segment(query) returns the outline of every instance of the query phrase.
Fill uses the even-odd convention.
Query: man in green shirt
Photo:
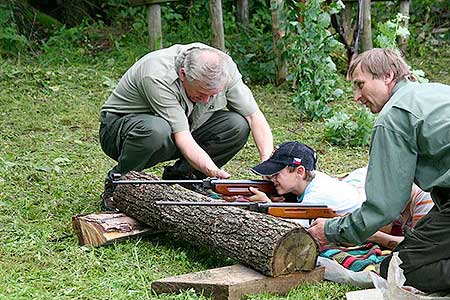
[[[349,68],[348,77],[354,84],[355,100],[365,105],[374,113],[380,113],[375,123],[372,138],[368,171],[365,188],[367,199],[360,209],[345,217],[328,220],[318,218],[308,230],[322,246],[330,242],[362,243],[379,228],[387,224],[400,214],[409,198],[413,181],[425,191],[430,191],[435,207],[418,222],[414,228],[405,232],[405,239],[394,249],[402,261],[401,267],[407,280],[405,284],[413,286],[425,292],[450,290],[450,91],[450,86],[434,83],[420,84],[410,75],[408,66],[400,56],[388,49],[372,49],[360,55],[353,60]],[[381,266],[381,276],[386,277],[390,259],[385,259]]]
[[[165,168],[163,179],[181,179],[209,177],[228,178],[231,174],[220,168],[227,162],[244,146],[251,131],[262,161],[269,158],[273,148],[273,140],[270,128],[258,106],[250,90],[244,83],[236,65],[229,56],[218,50],[200,43],[185,45],[176,45],[149,53],[136,62],[123,76],[117,86],[101,109],[100,116],[100,142],[103,150],[108,156],[117,161],[117,165],[108,173],[103,202],[107,206],[111,196],[111,185],[107,183],[113,173],[124,174],[133,170],[142,170],[168,160],[178,159],[174,165]]]

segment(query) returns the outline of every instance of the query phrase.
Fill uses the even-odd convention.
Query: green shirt
[[[381,111],[374,125],[366,185],[366,191],[367,199],[360,208],[347,217],[330,220],[325,223],[325,234],[328,240],[334,242],[362,243],[382,226],[387,224],[397,217],[405,206],[410,196],[413,181],[424,190],[429,191],[434,187],[450,187],[450,86],[434,83],[424,84],[402,81],[396,84],[390,98]],[[439,208],[439,203],[434,202]]]
[[[193,131],[202,125],[216,111],[226,109],[239,113],[243,116],[247,116],[257,111],[258,106],[250,90],[244,83],[236,65],[228,55],[227,64],[228,79],[224,91],[216,95],[207,103],[194,103],[189,100],[182,85],[175,68],[175,60],[178,55],[188,49],[194,47],[206,48],[209,46],[199,43],[184,45],[174,45],[168,48],[155,51],[144,56],[138,61],[124,74],[119,83],[103,106],[100,112],[109,112],[122,114],[135,113],[147,113],[157,115],[169,122],[173,133],[188,130]]]

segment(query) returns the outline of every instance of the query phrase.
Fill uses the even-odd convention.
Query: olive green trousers
[[[178,159],[174,166],[177,173],[188,173],[196,171],[182,156],[173,139],[170,125],[167,121],[158,116],[147,114],[116,114],[102,111],[100,119],[101,122],[99,132],[100,143],[103,151],[118,163],[108,174],[118,173],[123,174],[133,170],[140,171],[153,166],[161,162]],[[217,111],[200,127],[191,133],[193,138],[209,155],[218,167],[223,167],[247,142],[250,130],[248,123],[244,117],[237,113],[226,111]]]

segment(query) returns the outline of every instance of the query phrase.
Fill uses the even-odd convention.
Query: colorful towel
[[[320,256],[323,257],[334,260],[347,269],[356,272],[362,271],[366,270],[375,271],[379,269],[379,265],[385,257],[392,252],[388,250],[381,250],[379,246],[375,244],[371,243],[367,243],[362,245],[351,247],[325,246],[321,248]]]

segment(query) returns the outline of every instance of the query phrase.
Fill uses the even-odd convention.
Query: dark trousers
[[[132,170],[139,171],[153,166],[161,162],[175,159],[179,159],[175,165],[177,172],[186,174],[195,171],[182,156],[173,139],[170,124],[161,117],[148,114],[129,114],[121,115],[110,113],[102,113],[99,133],[102,150],[110,157],[119,163],[108,174],[119,173],[124,174]],[[209,155],[218,167],[222,167],[226,163],[244,146],[248,139],[250,129],[247,120],[237,113],[226,111],[217,111],[200,127],[192,132],[193,138]]]
[[[418,222],[414,228],[405,232],[405,239],[393,251],[398,251],[399,256],[403,263],[400,266],[404,272],[406,280],[405,284],[429,293],[450,290],[450,188],[441,188],[437,187],[432,189],[431,194],[433,200],[437,205],[424,217]],[[381,264],[381,275],[386,279],[388,267],[391,257],[387,257]]]

